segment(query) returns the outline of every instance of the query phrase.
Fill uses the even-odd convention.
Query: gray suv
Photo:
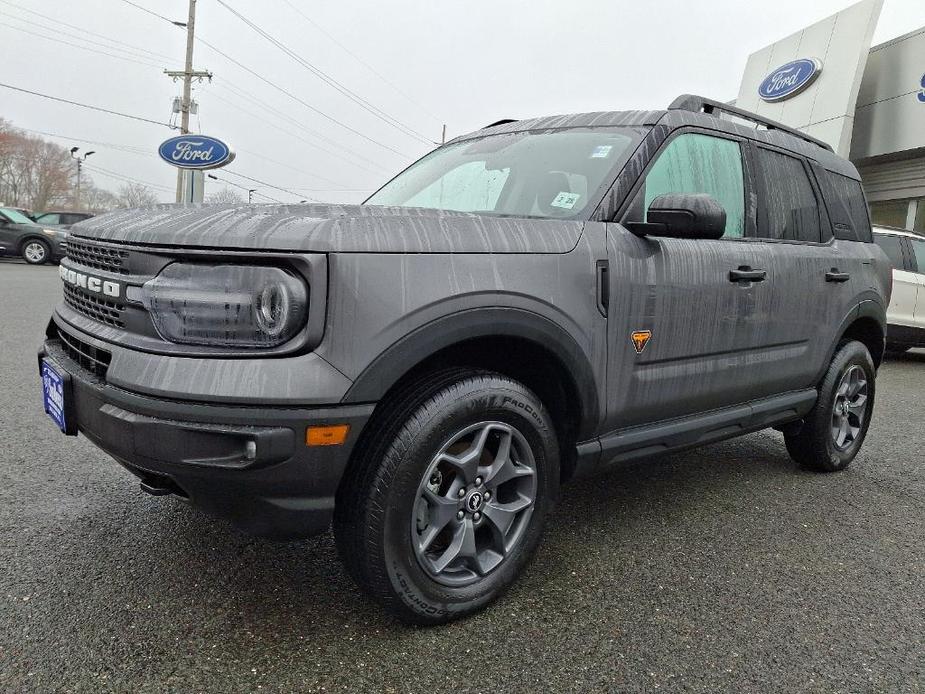
[[[324,531],[333,523],[338,548],[350,573],[364,589],[409,622],[439,623],[480,610],[514,580],[536,548],[563,482],[632,460],[775,427],[795,461],[819,471],[841,471],[856,456],[870,424],[891,284],[889,262],[872,240],[867,208],[856,169],[821,141],[703,97],[683,96],[666,110],[597,113],[500,122],[445,144],[394,178],[362,205],[164,206],[106,214],[75,225],[60,272],[65,297],[53,314],[39,358],[46,411],[64,433],[85,435],[135,475],[149,494],[173,494],[257,534],[290,539]]]

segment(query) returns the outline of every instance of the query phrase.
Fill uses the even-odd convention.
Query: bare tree
[[[82,181],[81,199],[82,207],[87,211],[95,213],[100,213],[112,210],[119,206],[119,201],[116,195],[106,190],[97,187],[89,181],[85,185]]]
[[[205,198],[205,202],[210,203],[232,203],[239,204],[244,202],[243,196],[237,192],[227,187],[225,187],[210,194]]]
[[[12,127],[8,122],[0,120],[0,199],[7,204],[42,210],[52,206],[67,205],[72,197],[72,187],[75,171],[67,149],[39,138],[29,137],[22,131]]]
[[[138,183],[126,183],[120,187],[116,195],[116,206],[124,208],[148,206],[158,203],[157,195],[146,185]]]

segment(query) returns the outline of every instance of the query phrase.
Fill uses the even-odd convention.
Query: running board
[[[576,475],[592,474],[616,464],[641,458],[658,455],[726,439],[796,420],[807,414],[816,402],[818,392],[814,389],[805,389],[699,414],[616,431],[604,435],[596,441],[580,443]]]

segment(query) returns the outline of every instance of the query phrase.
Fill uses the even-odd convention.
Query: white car
[[[901,353],[913,347],[925,347],[925,236],[905,230],[874,226],[873,230],[875,241],[887,255],[893,264],[893,292],[887,315],[887,350],[894,353]]]

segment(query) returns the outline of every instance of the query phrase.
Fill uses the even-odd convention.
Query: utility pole
[[[444,144],[446,141],[446,124],[444,124],[443,123],[441,144]]]
[[[189,119],[191,104],[191,85],[194,78],[201,80],[206,78],[211,81],[212,73],[206,70],[200,71],[193,71],[193,56],[196,4],[197,0],[189,0],[189,7],[188,20],[186,25],[187,31],[187,38],[185,58],[185,66],[183,71],[174,71],[164,70],[166,74],[176,80],[183,79],[183,94],[180,106],[181,118],[180,134],[189,134]],[[183,202],[185,198],[185,173],[184,169],[178,169],[177,179],[176,202]]]
[[[91,151],[87,152],[81,156],[77,154],[79,147],[71,147],[70,153],[72,158],[76,160],[77,166],[76,195],[75,205],[76,211],[80,211],[81,172],[83,162],[87,158],[95,153],[95,151]]]

